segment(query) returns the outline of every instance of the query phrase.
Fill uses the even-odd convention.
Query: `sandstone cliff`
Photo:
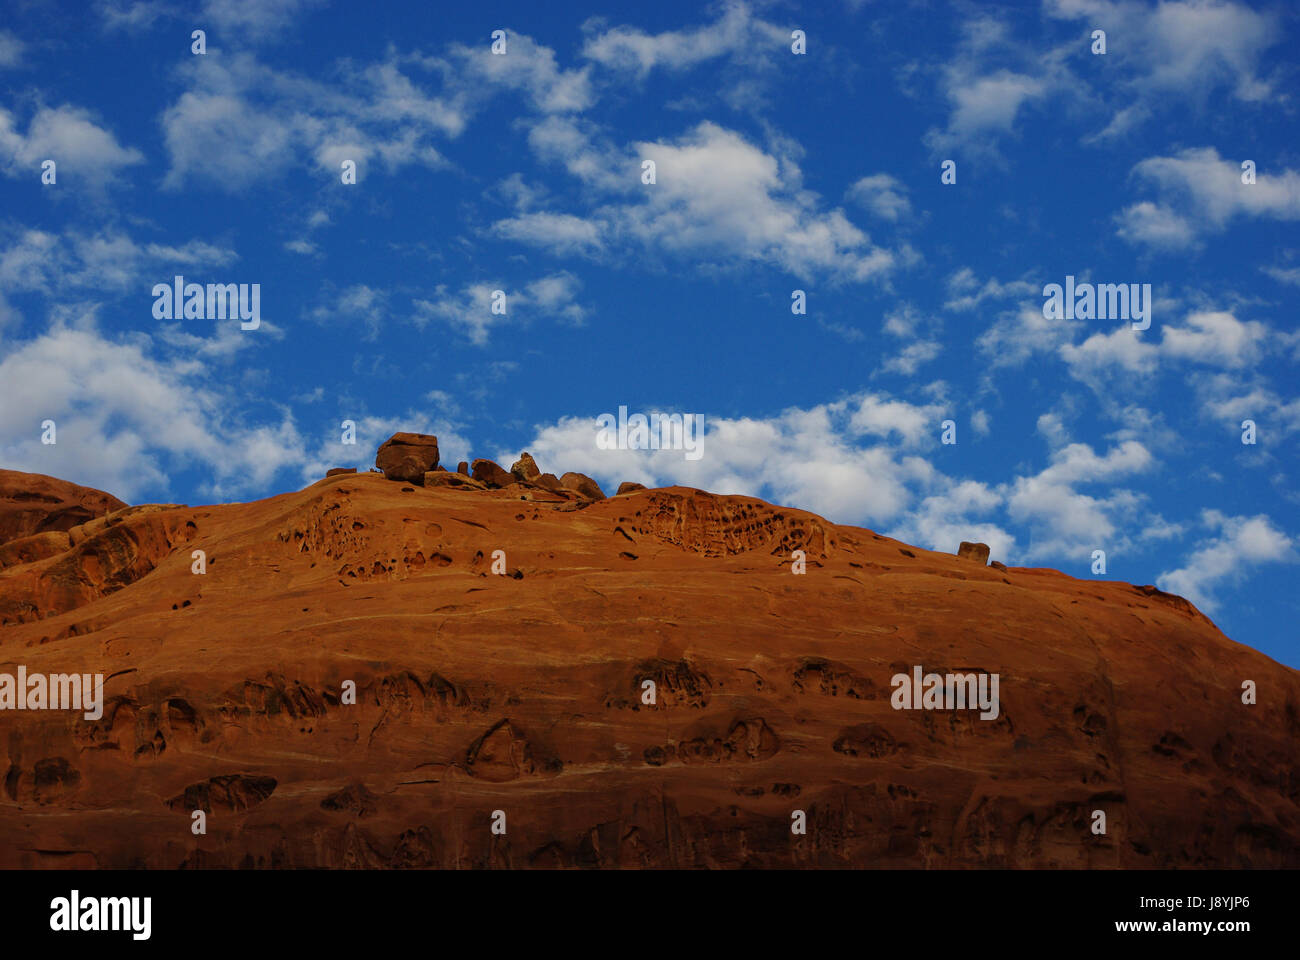
[[[0,672],[101,672],[106,679],[103,718],[87,721],[80,713],[0,711],[0,867],[516,867],[625,866],[1021,867],[1300,866],[1300,674],[1230,640],[1185,600],[1124,583],[1074,579],[1049,569],[993,568],[752,499],[679,488],[635,490],[600,501],[518,485],[400,483],[373,473],[333,475],[302,490],[247,504],[121,508],[111,497],[62,485],[46,519],[31,513],[2,529],[10,542],[53,530],[67,538],[13,552],[0,569]],[[1000,715],[988,722],[969,711],[892,710],[889,678],[916,665],[938,672],[983,671],[1000,674]],[[0,471],[6,502],[51,489],[49,478]],[[1258,704],[1241,704],[1241,681],[1257,683]],[[193,810],[207,812],[207,835],[191,834]],[[792,811],[806,812],[807,835],[791,834]],[[1092,810],[1106,812],[1107,834],[1091,833]],[[793,550],[806,552],[807,574],[791,573]],[[507,816],[504,836],[489,829],[496,810]],[[644,680],[655,681],[656,703],[643,703]],[[205,552],[206,573],[194,573],[194,550]],[[70,503],[88,513],[69,530]]]

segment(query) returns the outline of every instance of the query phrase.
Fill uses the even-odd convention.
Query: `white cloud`
[[[49,474],[109,491],[133,503],[144,497],[166,500],[177,473],[193,469],[202,474],[195,487],[202,495],[220,498],[263,493],[278,483],[315,481],[331,466],[369,467],[380,442],[399,430],[437,434],[444,461],[467,457],[469,446],[454,418],[455,406],[435,393],[428,396],[439,412],[409,411],[403,416],[379,416],[345,408],[308,434],[301,431],[289,409],[257,397],[249,399],[242,385],[211,373],[207,360],[223,359],[251,338],[234,327],[205,339],[177,326],[164,327],[156,336],[111,337],[97,330],[95,304],[86,304],[55,311],[50,329],[29,341],[8,341],[0,361],[0,409],[28,411],[31,416],[0,418],[0,460],[8,468]],[[357,423],[357,445],[342,445],[338,423],[346,417]],[[39,424],[46,418],[57,424],[57,444],[41,444]],[[265,320],[258,336],[269,331]]]
[[[1218,606],[1216,591],[1221,585],[1239,582],[1253,566],[1266,563],[1293,562],[1297,559],[1294,540],[1283,531],[1277,528],[1266,515],[1244,516],[1228,516],[1213,509],[1202,513],[1203,523],[1217,533],[1201,543],[1182,567],[1161,574],[1156,582],[1160,589],[1184,596],[1204,611],[1214,611]]]
[[[439,65],[416,58],[396,58],[362,67],[346,64],[340,84],[332,85],[262,65],[248,52],[226,57],[192,57],[183,62],[180,73],[187,89],[160,116],[170,164],[163,186],[176,189],[195,178],[232,191],[258,180],[281,175],[308,159],[336,179],[343,159],[356,161],[360,182],[377,162],[390,172],[412,164],[438,169],[448,165],[432,141],[460,135],[467,121],[463,101],[425,94],[402,70],[408,68],[427,72]]]
[[[1257,170],[1255,184],[1243,184],[1241,164],[1220,157],[1216,149],[1207,147],[1182,150],[1177,156],[1147,158],[1134,167],[1133,176],[1156,187],[1159,195],[1159,202],[1143,201],[1129,206],[1117,215],[1118,234],[1131,242],[1166,250],[1178,250],[1193,246],[1202,235],[1224,231],[1233,219],[1245,217],[1289,221],[1300,219],[1300,172],[1286,168],[1274,173],[1266,168]]]
[[[945,149],[961,143],[979,142],[990,134],[1010,133],[1022,106],[1045,95],[1047,87],[1042,81],[1034,77],[1002,69],[990,75],[975,77],[955,69],[950,75],[946,92],[952,107],[947,128],[931,137],[930,142],[935,149]]]
[[[1054,353],[1072,341],[1074,332],[1080,326],[1079,322],[1062,319],[1049,319],[1044,317],[1040,303],[1023,305],[1017,309],[1002,312],[993,325],[977,338],[976,344],[994,367],[1020,365],[1036,354]]]
[[[358,323],[364,326],[367,340],[376,340],[388,314],[388,292],[357,283],[339,291],[329,290],[323,300],[305,313],[308,318],[317,323],[326,326]]]
[[[1284,38],[1275,14],[1253,10],[1246,5],[1218,0],[1164,0],[1155,4],[1125,0],[1048,0],[1044,5],[1046,15],[1080,22],[1090,28],[1102,27],[1108,31],[1107,68],[1113,63],[1125,78],[1122,82],[1129,104],[1137,97],[1144,105],[1172,95],[1202,94],[1215,86],[1227,86],[1238,101],[1258,101],[1271,96],[1271,86],[1257,75],[1261,54]]]
[[[943,407],[931,404],[916,405],[881,394],[869,393],[805,409],[791,408],[767,419],[714,417],[706,413],[702,458],[688,461],[681,450],[602,450],[596,447],[597,417],[567,417],[539,428],[525,446],[543,469],[558,473],[574,470],[592,475],[609,491],[626,479],[654,486],[681,484],[715,492],[751,495],[817,512],[837,522],[881,524],[905,523],[920,496],[942,494],[952,483],[917,452],[924,445],[937,447]],[[650,407],[630,409],[632,413],[690,413],[680,409]],[[500,458],[517,456],[518,450],[500,450]]]
[[[1264,273],[1270,276],[1278,282],[1292,286],[1300,286],[1300,267],[1282,267],[1266,266],[1260,268]]]
[[[325,0],[203,0],[203,16],[222,30],[243,32],[249,38],[271,40],[279,39],[279,34],[305,12],[322,4]]]
[[[1164,360],[1235,369],[1254,364],[1273,341],[1269,327],[1257,321],[1241,322],[1230,313],[1221,311],[1198,311],[1188,315],[1184,326],[1165,324],[1160,327],[1162,338],[1158,344],[1148,339],[1151,331],[1135,331],[1127,325],[1105,332],[1095,333],[1080,345],[1062,344],[1060,353],[1072,376],[1100,391],[1117,376],[1129,381],[1154,375]]]
[[[888,536],[941,552],[955,553],[962,541],[983,542],[990,546],[990,558],[1005,562],[1017,554],[1016,538],[997,524],[981,518],[1004,505],[1001,493],[979,482],[968,480],[950,485],[939,495],[924,498],[900,523],[888,532]]]
[[[1208,93],[1226,87],[1237,101],[1254,103],[1280,99],[1271,82],[1260,75],[1261,57],[1285,38],[1277,14],[1221,0],[1162,0],[1154,4],[1141,0],[1044,0],[1045,17],[1073,22],[1055,46],[1051,38],[1008,29],[1011,21],[980,13],[960,24],[963,37],[940,71],[939,91],[950,107],[945,126],[929,129],[924,140],[935,153],[959,148],[996,155],[998,140],[1016,135],[1023,117],[1031,107],[1104,109],[1111,115],[1100,131],[1082,136],[1083,143],[1117,140],[1148,120],[1174,98],[1193,99],[1202,110]],[[1088,36],[1094,27],[1108,31],[1106,57],[1091,57]],[[1149,218],[1132,226],[1132,233],[1142,226],[1154,231],[1162,222]],[[1071,67],[1081,57],[1090,59],[1089,69]]]
[[[530,126],[528,134],[529,146],[542,162],[559,164],[586,186],[610,193],[629,192],[639,183],[640,160],[625,151],[621,152],[602,137],[592,122],[570,116],[546,116]]]
[[[448,78],[467,99],[496,90],[509,90],[525,94],[534,110],[546,114],[584,111],[595,101],[589,78],[590,67],[565,71],[557,65],[554,51],[537,43],[529,36],[507,30],[507,52],[503,55],[493,54],[487,42],[472,46],[453,44],[449,51],[450,71]]]
[[[877,246],[838,209],[819,212],[815,196],[802,189],[800,172],[790,156],[771,156],[733,132],[706,121],[675,142],[649,142],[636,144],[638,155],[657,162],[657,183],[645,189],[646,202],[620,208],[617,227],[652,247],[686,256],[721,255],[730,260],[757,261],[776,265],[803,279],[825,274],[841,279],[863,281],[882,277],[896,266],[895,254]]]
[[[1185,327],[1163,326],[1162,353],[1181,359],[1227,367],[1238,367],[1254,363],[1259,357],[1270,333],[1268,327],[1257,321],[1241,322],[1227,311],[1195,312],[1188,316]]]
[[[569,214],[559,214],[538,211],[495,222],[491,232],[505,239],[545,249],[559,256],[572,255],[593,255],[603,250],[603,243],[600,236],[601,224]]]
[[[1071,89],[1076,85],[1066,72],[1054,52],[1010,36],[1005,24],[989,15],[978,15],[961,24],[962,40],[940,70],[939,92],[949,107],[945,126],[929,129],[923,140],[933,152],[949,151],[959,147],[996,156],[998,139],[1015,134],[1017,122],[1028,107],[1044,102],[1050,95]]]
[[[924,316],[910,303],[903,303],[887,313],[882,324],[882,329],[892,336],[905,339],[917,337],[922,329],[937,325],[932,320]]]
[[[884,438],[895,434],[908,446],[917,446],[939,436],[940,422],[945,418],[946,408],[941,405],[916,405],[903,401],[892,400],[879,395],[869,394],[860,399],[856,409],[851,409],[848,423],[851,430],[858,434],[867,434]]]
[[[956,311],[966,311],[980,308],[986,300],[1014,299],[1040,295],[1042,287],[1023,279],[1003,283],[992,276],[981,285],[973,270],[964,266],[952,274],[946,283],[949,298],[944,305],[945,309]]]
[[[1070,435],[1061,414],[1055,411],[1049,411],[1037,417],[1036,430],[1047,440],[1050,449],[1055,450],[1064,446],[1070,442]]]
[[[943,346],[941,342],[936,340],[919,340],[905,346],[896,354],[886,359],[882,366],[883,371],[909,376],[913,376],[921,366],[936,359],[942,351]]]
[[[908,440],[920,440],[935,412],[881,396],[870,395],[806,409],[793,408],[768,419],[706,417],[702,458],[692,462],[677,450],[602,450],[596,447],[596,417],[568,417],[540,428],[525,446],[543,469],[559,473],[574,470],[592,475],[608,489],[627,479],[655,486],[682,484],[716,492],[751,495],[816,511],[838,522],[891,522],[913,503],[919,490],[928,489],[943,479],[924,458],[907,452]],[[859,445],[868,436],[888,437],[893,444]],[[639,412],[686,413],[691,411],[647,407]],[[501,451],[501,457],[517,455],[517,451]]]
[[[12,31],[0,30],[0,68],[10,68],[18,66],[22,62],[25,45]]]
[[[7,466],[32,472],[47,473],[108,490],[129,501],[147,492],[166,495],[172,470],[198,464],[210,478],[200,488],[207,490],[262,490],[280,470],[302,461],[302,441],[287,411],[259,425],[235,412],[241,408],[234,394],[205,385],[203,363],[187,355],[168,360],[156,357],[149,337],[139,336],[114,341],[98,333],[83,315],[81,328],[59,324],[35,339],[9,344],[0,365],[0,408],[29,410],[30,418],[5,418],[0,424],[0,451]],[[35,425],[48,418],[57,422],[57,444],[43,445]]]
[[[412,302],[416,312],[415,323],[422,329],[431,320],[440,320],[463,332],[474,345],[487,345],[491,329],[520,321],[526,322],[534,316],[550,317],[575,325],[584,323],[589,311],[575,300],[582,283],[569,272],[559,272],[529,282],[521,289],[511,289],[501,283],[485,282],[467,285],[453,295],[445,285],[439,285],[435,290],[433,299],[417,299]],[[493,313],[494,293],[497,289],[505,293],[505,313]]]
[[[527,212],[539,206],[549,192],[545,185],[526,181],[521,172],[515,172],[497,183],[494,192],[518,213]]]
[[[58,235],[39,230],[0,228],[0,284],[11,290],[39,292],[45,294],[92,294],[99,296],[126,291],[135,285],[151,289],[155,282],[169,282],[176,273],[187,270],[229,266],[239,258],[234,251],[197,239],[178,245],[139,243],[124,233],[111,231],[89,234],[74,230]]]
[[[337,68],[334,82],[325,82],[263,64],[250,54],[188,58],[179,70],[185,89],[160,118],[171,165],[163,184],[175,189],[196,178],[233,191],[257,180],[278,175],[309,160],[321,171],[337,178],[342,160],[356,161],[359,182],[378,164],[390,173],[414,164],[438,170],[449,166],[437,143],[461,136],[473,116],[503,91],[522,94],[531,109],[546,115],[580,111],[594,104],[587,68],[565,71],[557,66],[554,52],[522,34],[507,31],[508,54],[493,55],[487,42],[473,46],[452,43],[443,57],[388,52],[384,59],[370,64],[344,60]],[[304,4],[283,1],[265,7],[244,3],[223,3],[224,17],[250,30],[267,30],[296,14]],[[440,79],[436,95],[425,88]]]
[[[849,188],[847,196],[881,219],[893,222],[909,217],[911,213],[911,206],[906,194],[906,187],[897,179],[887,174],[881,173],[861,178]]]
[[[84,182],[99,190],[118,178],[124,169],[143,163],[144,158],[138,150],[121,146],[112,132],[96,124],[88,111],[66,104],[57,108],[41,107],[32,118],[25,134],[19,131],[13,114],[0,108],[0,165],[8,177],[27,177],[39,174],[43,160],[55,160],[60,181],[69,174],[73,183]]]
[[[1158,369],[1160,348],[1143,338],[1143,332],[1137,331],[1126,325],[1107,332],[1095,333],[1078,346],[1066,342],[1060,348],[1060,354],[1075,378],[1101,389],[1108,378],[1117,375],[1148,377]]]
[[[747,4],[734,2],[727,5],[715,23],[695,29],[648,34],[636,27],[606,27],[602,20],[592,20],[583,26],[588,35],[582,52],[585,57],[613,69],[633,71],[642,78],[657,67],[678,72],[723,57],[734,57],[746,61],[758,60],[764,50],[789,49],[791,31],[754,17]]]
[[[1126,551],[1134,541],[1130,531],[1139,531],[1144,523],[1164,523],[1158,516],[1138,515],[1143,499],[1126,488],[1111,489],[1106,496],[1093,496],[1075,489],[1078,485],[1107,483],[1153,469],[1156,461],[1142,443],[1130,439],[1111,449],[1105,456],[1098,456],[1088,444],[1073,443],[1053,451],[1049,466],[1035,475],[1018,477],[1001,488],[1006,498],[1008,517],[1028,528],[1031,542],[1023,557],[1031,562],[1051,557],[1088,558],[1095,549],[1103,549],[1109,557]]]
[[[705,121],[676,140],[637,143],[624,153],[599,140],[592,126],[568,117],[549,117],[531,127],[529,143],[543,161],[560,163],[588,188],[592,210],[586,219],[569,214],[530,214],[497,222],[494,232],[561,252],[593,252],[602,241],[607,251],[612,240],[635,245],[657,256],[666,255],[697,262],[712,260],[728,265],[759,263],[778,266],[802,279],[827,276],[841,281],[881,280],[905,258],[875,244],[838,209],[821,210],[818,196],[804,188],[793,145],[783,141],[776,153],[766,152],[735,132]],[[640,183],[641,159],[656,162],[656,184]],[[639,197],[638,202],[603,202],[602,194]],[[545,237],[548,226],[558,230],[558,239]]]
[[[1197,242],[1197,231],[1189,220],[1168,208],[1148,201],[1143,201],[1126,207],[1116,218],[1118,225],[1117,234],[1131,243],[1166,250],[1181,250],[1195,246]]]
[[[1213,374],[1194,378],[1192,382],[1197,395],[1202,415],[1232,431],[1239,431],[1244,420],[1249,419],[1255,421],[1257,426],[1257,443],[1262,447],[1267,447],[1293,433],[1300,433],[1300,397],[1285,398],[1255,377],[1244,382],[1240,372]]]
[[[169,18],[179,13],[165,0],[98,0],[95,5],[105,31],[110,33],[120,31],[134,33],[149,29],[159,20]]]
[[[609,490],[625,479],[653,486],[680,484],[722,493],[750,495],[815,511],[836,522],[864,524],[931,549],[953,551],[962,539],[989,542],[998,558],[1012,564],[1049,558],[1088,559],[1095,548],[1117,556],[1141,543],[1170,536],[1179,529],[1148,508],[1144,497],[1127,488],[1129,479],[1155,470],[1156,460],[1142,443],[1126,439],[1100,456],[1089,445],[1076,443],[1057,447],[1044,470],[995,486],[974,480],[948,477],[917,452],[927,436],[936,448],[939,405],[916,405],[875,393],[804,409],[792,408],[767,419],[707,417],[702,458],[689,462],[680,451],[601,450],[596,447],[596,417],[568,417],[538,428],[524,448],[533,453],[543,470],[587,472]],[[1030,546],[1022,548],[1001,517],[1024,527],[1030,535]],[[1078,487],[1109,486],[1105,492],[1088,494]],[[688,412],[650,407],[632,412]],[[518,450],[499,450],[499,459],[517,456]]]

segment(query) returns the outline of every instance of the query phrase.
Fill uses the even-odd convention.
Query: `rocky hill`
[[[0,867],[1029,867],[1300,866],[1300,674],[1228,639],[1186,600],[1142,587],[932,552],[756,499],[675,487],[605,495],[588,477],[542,474],[528,457],[510,471],[484,460],[448,473],[419,440],[393,441],[375,473],[337,473],[298,491],[247,504],[122,506],[114,497],[32,474],[0,473],[0,674],[102,673],[102,717],[66,710],[0,710]],[[894,709],[892,677],[923,672],[999,675],[997,718],[968,709]],[[1245,680],[1254,681],[1257,703],[1241,702]]]

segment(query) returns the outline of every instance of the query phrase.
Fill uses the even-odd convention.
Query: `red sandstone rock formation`
[[[574,472],[567,472],[560,477],[560,481],[563,487],[576,492],[589,499],[596,500],[604,499],[605,495],[597,483],[591,478],[583,474]]]
[[[439,450],[436,436],[412,433],[396,433],[379,447],[376,457],[376,465],[389,480],[422,484],[425,472],[437,470],[439,462]]]
[[[51,531],[67,531],[74,527],[127,505],[110,494],[44,475],[0,470],[0,544]]]
[[[515,482],[517,478],[511,473],[505,470],[498,464],[488,459],[481,458],[473,461],[471,469],[471,474],[474,479],[490,487],[498,488],[507,486]]]
[[[533,481],[542,473],[529,453],[523,452],[520,457],[512,466],[510,472],[518,478],[525,481]]]
[[[796,866],[1023,867],[1300,866],[1300,674],[1226,638],[1186,600],[1121,582],[1074,579],[1052,570],[986,567],[758,500],[681,488],[642,490],[596,501],[512,481],[501,489],[403,484],[368,473],[335,476],[257,503],[122,510],[0,569],[0,672],[100,672],[106,677],[102,718],[61,711],[0,711],[0,867]],[[893,710],[890,678],[919,666],[937,673],[983,671],[1000,675],[1000,715],[986,722],[969,710]],[[50,478],[6,473],[4,491],[52,490]],[[106,496],[62,484],[59,504]],[[208,811],[206,837],[190,833],[194,809]],[[1241,704],[1241,681],[1255,681],[1259,703]],[[807,835],[791,835],[792,811],[806,812]],[[1091,834],[1092,810],[1106,812],[1107,834]],[[489,831],[494,810],[507,814],[505,836]],[[206,552],[206,574],[193,573],[193,551]],[[803,551],[807,573],[792,573],[793,551]],[[47,519],[11,527],[31,534]]]

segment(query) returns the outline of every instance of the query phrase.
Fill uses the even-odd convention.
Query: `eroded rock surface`
[[[63,711],[0,711],[0,867],[211,867],[1300,867],[1300,674],[1228,639],[1188,601],[1152,588],[1025,568],[984,566],[754,499],[673,487],[592,499],[559,483],[487,471],[476,461],[476,476],[430,470],[408,485],[371,473],[333,475],[301,490],[246,504],[130,508],[102,501],[98,514],[23,521],[0,561],[0,671],[103,673],[103,716]],[[1001,707],[995,721],[968,710],[893,710],[890,679],[920,666],[936,673],[997,672]],[[47,478],[6,475],[7,491],[48,490]],[[507,812],[507,836],[489,833],[492,810]],[[190,833],[193,810],[207,810],[207,836]],[[1092,810],[1107,812],[1107,835],[1090,833]],[[807,835],[790,834],[791,811],[806,812]],[[1258,704],[1241,704],[1242,680],[1256,681]],[[805,551],[807,573],[792,574],[792,551]],[[205,551],[206,573],[194,573],[193,551]]]

